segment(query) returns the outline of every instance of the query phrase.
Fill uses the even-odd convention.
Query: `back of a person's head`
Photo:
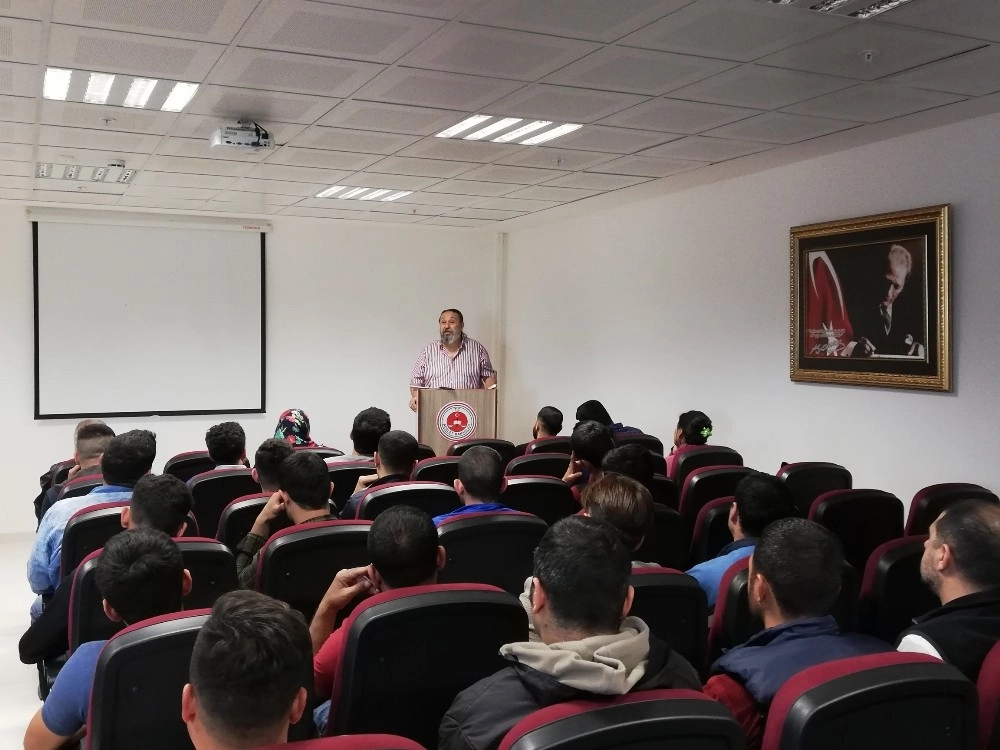
[[[471,497],[484,502],[495,502],[498,498],[503,484],[504,464],[502,459],[498,452],[492,448],[485,446],[474,446],[465,451],[460,458],[458,464],[458,477],[467,492]]]
[[[596,421],[591,420],[582,422],[576,425],[570,437],[570,443],[571,449],[577,459],[587,461],[595,467],[600,467],[606,454],[615,448],[611,431],[607,426]]]
[[[402,505],[388,508],[376,517],[369,530],[367,548],[372,564],[387,586],[393,589],[414,586],[433,581],[437,569],[438,541],[437,529],[428,513],[409,506]]]
[[[94,418],[88,418],[79,421],[74,429],[74,443],[82,428],[93,425],[103,425],[107,424],[103,420]]]
[[[762,473],[753,473],[740,480],[734,490],[735,503],[740,525],[744,535],[748,537],[759,537],[767,526],[776,521],[795,515],[794,501],[786,484],[776,477]]]
[[[184,562],[178,546],[166,533],[150,528],[143,528],[124,531],[111,538],[105,545],[98,559],[95,573],[97,586],[102,596],[126,624],[133,624],[142,620],[181,610],[184,590]]]
[[[136,483],[129,505],[129,512],[134,523],[138,527],[155,529],[170,536],[176,536],[192,508],[193,502],[191,491],[185,483],[173,475],[165,474],[160,476],[145,475]]]
[[[561,411],[555,407],[551,406],[544,406],[538,411],[537,418],[546,432],[551,436],[555,436],[562,430],[563,424],[563,415]]]
[[[390,473],[409,474],[418,456],[418,444],[416,440],[410,433],[400,430],[391,430],[382,435],[378,442],[377,451],[381,465]]]
[[[75,439],[75,451],[79,460],[92,460],[100,458],[115,435],[114,430],[102,422],[97,422],[80,427],[77,431]]]
[[[270,438],[263,441],[255,452],[254,465],[258,477],[258,481],[262,488],[268,491],[273,491],[279,488],[278,479],[281,465],[284,460],[295,453],[291,445],[282,439]]]
[[[245,431],[239,423],[230,421],[214,425],[207,430],[205,437],[205,442],[209,456],[216,464],[227,465],[235,465],[241,463],[245,455],[246,443]]]
[[[190,683],[198,709],[198,717],[206,732],[216,743],[229,747],[249,748],[272,743],[276,732],[286,724],[293,704],[312,678],[312,650],[308,628],[301,613],[270,597],[253,591],[236,591],[222,595],[216,602],[209,617],[198,633],[192,653],[190,667]]]
[[[131,430],[115,437],[108,444],[101,458],[102,475],[106,484],[117,485],[134,485],[140,478],[151,470],[156,454],[156,437],[153,432],[146,430]]]
[[[712,421],[701,411],[689,411],[679,415],[677,427],[681,432],[685,445],[704,445],[712,434]]]
[[[355,417],[350,436],[356,453],[369,456],[373,455],[377,449],[380,438],[391,430],[391,424],[390,415],[385,411],[376,407],[370,407],[363,410]]]
[[[655,472],[655,467],[652,453],[641,445],[635,444],[628,444],[613,449],[605,455],[601,465],[604,472],[613,472],[636,480],[647,487],[651,486]]]
[[[947,508],[934,524],[934,535],[936,543],[949,545],[956,570],[963,581],[973,588],[978,589],[1000,586],[1000,505],[983,500],[966,500]]]
[[[654,503],[651,493],[644,485],[632,478],[619,474],[606,474],[600,480],[587,486],[582,493],[581,502],[588,516],[613,527],[622,535],[623,541],[630,552],[635,551],[651,528],[654,516]]]
[[[296,505],[305,510],[319,510],[328,508],[331,492],[329,470],[324,460],[314,453],[306,451],[294,451],[293,454],[284,459],[279,467],[278,478],[279,487]]]
[[[578,422],[591,421],[595,421],[605,426],[609,426],[613,424],[613,420],[607,410],[601,402],[597,400],[588,400],[581,404],[576,411],[576,419]]]
[[[837,599],[842,582],[844,559],[841,543],[828,529],[814,522],[799,518],[786,518],[773,523],[765,529],[753,552],[751,564],[754,574],[759,574],[766,580],[783,615],[790,619],[823,616],[830,613]]]
[[[588,517],[572,516],[559,521],[547,530],[535,551],[533,575],[538,579],[546,594],[548,604],[557,623],[563,627],[593,634],[617,632],[620,625],[631,572],[631,554],[622,541],[621,534],[609,525]]]

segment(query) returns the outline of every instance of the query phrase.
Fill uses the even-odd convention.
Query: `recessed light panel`
[[[440,138],[448,138],[459,137],[465,140],[489,140],[500,143],[516,143],[522,145],[532,145],[548,141],[581,128],[581,124],[560,124],[549,121],[537,120],[525,123],[522,118],[512,117],[496,117],[488,115],[474,115],[463,120],[451,127],[435,135]]]
[[[177,81],[171,81],[90,71],[79,71],[51,67],[46,69],[43,87],[43,98],[52,100],[134,108],[153,109],[170,112],[180,112],[188,105],[198,90],[199,84]]]
[[[334,185],[316,194],[316,198],[336,197],[340,199],[374,200],[383,201],[392,201],[411,194],[414,191],[394,191],[390,189],[378,189],[367,187],[356,187],[352,188]]]

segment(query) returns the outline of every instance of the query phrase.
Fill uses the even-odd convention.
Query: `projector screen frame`
[[[260,284],[261,316],[260,325],[261,379],[260,408],[179,410],[107,411],[97,412],[41,413],[40,372],[39,269],[39,221],[32,220],[33,309],[34,343],[34,420],[135,417],[174,416],[194,416],[234,414],[266,414],[266,318],[266,231],[260,231]]]

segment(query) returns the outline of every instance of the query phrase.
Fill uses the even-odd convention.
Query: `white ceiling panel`
[[[0,120],[18,122],[31,123],[35,121],[37,102],[34,98],[0,95]],[[0,67],[0,78],[3,74],[3,71]]]
[[[47,4],[39,2],[38,0],[4,0],[0,5],[0,15],[37,20],[43,18],[48,12]]]
[[[210,200],[204,203],[204,210],[209,211],[229,213],[242,213],[244,212],[262,214],[274,214],[282,210],[284,206],[275,204],[247,205],[221,201]]]
[[[0,18],[0,60],[34,64],[40,62],[40,51],[42,47],[42,23],[35,21],[7,18]]]
[[[201,82],[218,60],[226,47],[206,43],[53,24],[51,28],[47,62],[51,65],[74,69],[145,76],[172,80]]]
[[[537,200],[546,200],[564,202],[569,202],[599,194],[601,191],[535,185],[527,187],[510,194],[508,197]]]
[[[399,67],[382,73],[356,93],[355,99],[440,108],[469,112],[475,112],[521,87],[520,82]]]
[[[290,166],[265,162],[254,165],[246,174],[246,177],[257,179],[287,181],[330,185],[341,182],[352,173],[352,171]]]
[[[549,142],[552,148],[564,148],[622,154],[631,153],[680,138],[681,136],[668,133],[592,125],[573,132]]]
[[[927,89],[969,96],[981,96],[1000,91],[1000,45],[993,45],[916,68],[888,78],[884,82],[922,89]]]
[[[645,101],[646,97],[638,95],[545,84],[531,84],[488,106],[486,112],[497,115],[549,120],[566,123],[588,123]]]
[[[640,156],[626,156],[593,168],[591,172],[609,173],[615,175],[623,175],[652,178],[661,178],[706,166],[711,162],[684,159]]]
[[[422,221],[420,225],[444,226],[453,227],[474,228],[481,227],[492,222],[488,220],[469,219],[450,217],[432,217]]]
[[[513,210],[499,210],[474,207],[470,208],[464,208],[453,211],[447,214],[449,217],[481,219],[500,221],[516,217],[524,214],[526,212]]]
[[[378,211],[388,213],[407,214],[420,217],[427,216],[437,216],[452,210],[452,207],[402,203],[401,199],[390,202],[379,202]]]
[[[34,180],[33,176],[17,176],[0,174],[0,188],[24,190],[31,190],[33,185]]]
[[[508,210],[527,212],[533,212],[547,209],[560,205],[559,201],[532,200],[520,198],[497,197],[486,199],[476,203],[474,207],[481,208]]]
[[[757,110],[667,98],[656,98],[601,120],[599,124],[685,134],[695,134],[758,114]]]
[[[328,56],[388,64],[396,61],[443,26],[442,21],[301,0],[282,0],[267,6],[253,25],[240,40],[240,46]]]
[[[1000,4],[994,0],[962,0],[958,2],[951,0],[922,0],[895,9],[881,18],[885,23],[900,24],[922,28],[928,30],[1000,42]]]
[[[45,162],[77,164],[88,166],[105,166],[114,161],[124,161],[127,169],[142,169],[147,159],[147,154],[142,154],[105,150],[84,149],[70,148],[58,146],[38,146],[37,151],[37,160]],[[0,158],[7,158],[2,156],[2,150],[0,150]],[[29,149],[27,158],[31,158]]]
[[[309,183],[264,179],[256,179],[244,177],[232,184],[229,189],[234,191],[296,196],[304,198],[313,196],[329,186],[329,182]]]
[[[160,172],[171,172],[225,176],[232,177],[241,176],[251,169],[252,164],[214,159],[193,158],[173,156],[153,155],[148,158],[144,165],[144,169]]]
[[[63,191],[37,189],[31,194],[31,199],[41,202],[85,204],[94,205],[115,205],[119,200],[121,196],[92,193],[78,193]]]
[[[128,186],[123,184],[113,183],[93,183],[89,181],[77,180],[68,180],[48,178],[38,178],[35,183],[39,189],[44,189],[50,192],[58,192],[78,194],[100,194],[118,197],[122,195]]]
[[[789,112],[820,117],[835,117],[870,123],[889,119],[964,100],[961,96],[939,92],[916,90],[890,84],[868,83],[795,105],[785,110]]]
[[[170,134],[174,136],[208,140],[215,130],[226,125],[234,124],[235,120],[196,114],[181,114],[175,115],[176,119],[170,129]],[[302,124],[276,123],[255,120],[256,123],[269,132],[275,142],[280,145],[286,143],[308,127]]]
[[[406,175],[376,173],[372,172],[358,172],[348,177],[331,181],[333,183],[349,186],[388,189],[396,191],[403,190],[415,191],[424,189],[440,181],[439,177],[418,177]]]
[[[421,222],[425,216],[398,213],[392,212],[370,211],[358,215],[357,219],[363,221],[372,221],[388,223],[411,224]]]
[[[104,106],[62,101],[42,100],[40,123],[48,125],[66,126],[99,130],[165,135],[178,117],[177,113],[163,112],[155,110],[150,111],[134,108]]]
[[[571,174],[570,172],[555,170],[503,165],[489,164],[463,174],[463,179],[481,181],[500,182],[529,185],[548,181]]]
[[[310,198],[302,200],[295,205],[297,206],[311,208],[331,209],[356,212],[360,213],[368,210],[368,201],[363,202],[353,199],[339,199],[335,197],[327,198]]]
[[[745,65],[709,79],[672,92],[672,97],[676,98],[764,110],[776,109],[854,85],[854,80],[755,65]]]
[[[605,47],[545,78],[544,82],[649,95],[661,95],[734,67],[735,63],[719,60],[670,53],[615,47]]]
[[[613,159],[616,155],[587,151],[578,151],[540,146],[525,147],[525,148],[513,155],[497,160],[496,163],[518,166],[526,166],[553,169],[564,169],[573,171],[587,168]]]
[[[468,195],[462,195],[428,192],[420,191],[406,197],[406,201],[409,203],[450,208],[467,206],[478,203],[484,200],[484,196]]]
[[[646,151],[641,155],[648,156],[667,157],[715,162],[731,159],[766,150],[773,147],[769,144],[755,143],[698,136],[691,136]]]
[[[451,179],[436,184],[427,188],[424,192],[446,193],[463,195],[495,197],[506,194],[523,187],[523,185],[491,182],[479,182],[460,179]]]
[[[321,117],[338,103],[340,99],[281,92],[270,92],[215,85],[202,85],[186,109],[187,113],[210,115],[230,121],[248,119],[260,122],[311,124]]]
[[[844,76],[864,81],[870,81],[920,65],[967,51],[983,45],[979,41],[884,24],[874,21],[866,21],[843,29],[827,36],[808,41],[759,60],[762,64],[824,74]],[[871,50],[872,54],[870,58],[864,52]]]
[[[778,144],[791,144],[858,127],[860,123],[828,118],[809,117],[778,112],[769,112],[709,131],[705,135],[713,137]]]
[[[0,161],[0,175],[22,177],[32,177],[34,173],[34,163],[25,161],[5,161]]]
[[[348,96],[383,70],[383,66],[371,63],[244,48],[230,49],[213,70],[209,81],[213,83],[271,91],[298,93],[340,98]]]
[[[136,186],[161,187],[189,187],[219,190],[227,187],[234,181],[233,177],[214,175],[189,174],[141,170],[133,179],[131,185]]]
[[[545,186],[564,187],[597,190],[614,190],[642,183],[649,180],[645,177],[620,175],[616,174],[601,174],[580,172],[546,182]],[[633,157],[623,157],[629,159]]]
[[[224,147],[212,148],[207,140],[175,137],[168,137],[163,139],[157,149],[158,155],[190,157],[209,159],[248,162],[254,162],[261,161],[272,152],[265,150],[258,152],[247,152],[236,148]]]
[[[470,12],[486,0],[322,0],[322,2],[333,2],[340,5],[368,8],[403,14],[450,20],[465,12]]]
[[[60,0],[54,4],[53,20],[60,23],[125,31],[129,31],[226,44],[230,42],[253,11],[260,0],[159,0],[152,2],[101,0]]]
[[[35,127],[33,124],[13,122],[6,122],[0,121],[0,142],[30,144],[34,142],[35,136]]]
[[[135,153],[152,153],[161,139],[157,136],[134,133],[122,133],[90,129],[43,125],[39,127],[38,141],[40,145],[58,146],[76,148],[105,150],[109,151],[119,149],[123,151]]]
[[[356,212],[331,209],[325,210],[321,209],[294,206],[285,208],[278,212],[278,215],[285,216],[307,217],[329,219],[355,219],[357,215]]]
[[[206,200],[217,194],[219,190],[207,188],[153,186],[133,185],[128,188],[128,195],[136,197],[156,198],[160,197],[172,199]]]
[[[270,194],[232,191],[228,190],[217,193],[212,200],[216,203],[229,203],[234,204],[234,210],[240,210],[251,207],[276,206],[282,206],[293,205],[301,199],[297,196],[291,196],[279,194]]]
[[[178,210],[199,210],[205,206],[205,201],[194,199],[181,199],[151,198],[125,195],[118,202],[119,207],[120,206],[171,209]]]
[[[420,140],[418,136],[374,132],[322,126],[311,127],[290,141],[289,146],[387,155],[392,154],[403,148]]]
[[[305,148],[297,148],[286,146],[272,153],[267,159],[267,163],[306,167],[311,167],[355,171],[365,168],[381,159],[380,155]]]
[[[341,127],[345,128],[426,136],[431,135],[453,125],[458,117],[454,111],[383,103],[349,100],[338,105],[317,123],[321,125]]]
[[[9,63],[0,63],[0,95],[8,95],[24,97],[35,97],[39,95],[41,83],[41,74],[36,65]]]
[[[0,188],[0,200],[29,200],[34,196],[31,190],[22,190],[16,189]]]
[[[514,144],[506,144],[483,141],[468,141],[460,139],[447,139],[430,137],[422,140],[400,151],[398,155],[429,159],[436,159],[486,163],[515,153],[524,147]]]

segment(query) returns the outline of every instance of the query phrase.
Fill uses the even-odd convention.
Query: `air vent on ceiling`
[[[807,9],[819,12],[861,19],[871,18],[903,5],[912,0],[758,0],[756,1],[777,5],[790,6]]]

